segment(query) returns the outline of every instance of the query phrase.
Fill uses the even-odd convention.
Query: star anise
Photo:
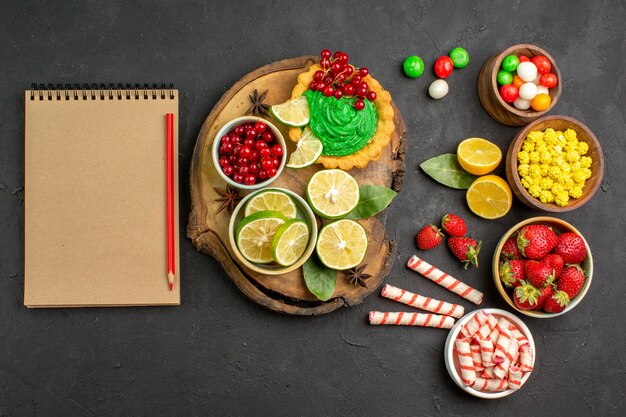
[[[246,111],[246,115],[263,116],[269,116],[269,111],[270,105],[263,103],[267,95],[268,89],[259,94],[258,90],[255,89],[249,97],[251,104],[250,108]]]
[[[365,282],[367,279],[371,278],[372,275],[365,273],[364,271],[368,264],[364,264],[364,265],[353,268],[346,271],[346,278],[351,284],[356,286],[359,285],[362,287],[366,288],[367,286]]]
[[[242,198],[238,190],[228,184],[225,189],[214,187],[214,191],[220,196],[213,201],[221,203],[216,215],[225,210],[232,212]]]

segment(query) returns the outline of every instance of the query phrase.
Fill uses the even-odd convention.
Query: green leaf
[[[456,154],[443,154],[427,160],[420,164],[421,169],[438,182],[452,188],[461,189],[468,189],[469,187],[477,177],[463,170],[458,161]]]
[[[380,212],[386,208],[397,194],[395,191],[383,186],[365,185],[359,187],[360,196],[357,206],[343,218],[352,219],[366,219]]]
[[[336,271],[326,267],[320,263],[316,256],[311,256],[303,265],[303,273],[305,282],[310,292],[322,301],[328,301],[334,292],[336,284]]]

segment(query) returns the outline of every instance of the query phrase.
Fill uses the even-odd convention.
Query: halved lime
[[[295,127],[299,127],[307,125],[309,122],[309,118],[310,112],[308,102],[306,96],[302,96],[277,105],[271,106],[270,111],[271,115],[278,121],[286,126]]]
[[[355,221],[347,219],[341,219],[324,226],[319,233],[316,248],[317,253],[320,260],[324,265],[332,269],[340,270],[344,270],[352,268],[360,264],[365,256],[368,245],[367,234],[361,225]]]
[[[295,218],[297,211],[296,206],[291,197],[282,191],[269,189],[271,190],[262,191],[252,197],[245,206],[244,214],[246,217],[257,212],[266,211],[270,210],[279,212],[289,219]]]
[[[310,235],[308,227],[304,221],[297,219],[291,219],[278,228],[273,240],[272,246],[273,260],[281,265],[286,266],[294,264],[303,254],[307,247]]]
[[[324,170],[319,171],[312,176],[307,186],[307,198],[312,208],[319,216],[331,219],[339,218],[350,212],[359,203],[359,188],[358,184],[354,178],[344,171],[337,169]]]
[[[315,163],[323,152],[323,143],[316,137],[314,135],[307,125],[302,133],[302,136],[297,143],[295,151],[290,154],[289,160],[286,166],[295,169],[299,169],[307,167]]]
[[[237,226],[235,237],[237,246],[242,255],[249,261],[257,263],[269,263],[273,261],[272,246],[273,239],[277,231],[288,219],[278,211],[260,211],[242,219]]]

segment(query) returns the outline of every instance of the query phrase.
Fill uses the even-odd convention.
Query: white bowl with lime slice
[[[250,193],[237,205],[232,214],[229,225],[229,240],[232,254],[240,264],[253,271],[267,275],[278,275],[290,272],[302,266],[315,250],[318,232],[318,226],[316,217],[306,201],[293,191],[281,188],[270,187]]]

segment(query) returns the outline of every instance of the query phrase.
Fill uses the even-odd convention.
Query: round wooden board
[[[217,259],[230,277],[245,295],[266,308],[283,313],[299,315],[317,315],[327,313],[340,307],[358,304],[379,286],[391,268],[396,250],[395,241],[389,239],[385,228],[386,216],[384,212],[372,218],[360,222],[368,232],[369,244],[364,263],[368,264],[365,272],[373,276],[366,281],[366,288],[349,284],[342,273],[338,273],[336,289],[331,299],[325,302],[319,301],[306,288],[301,269],[279,276],[273,276],[258,274],[238,264],[231,251],[228,238],[229,211],[225,210],[218,214],[219,203],[214,200],[219,197],[213,187],[224,188],[227,184],[218,176],[211,157],[211,148],[215,135],[222,125],[232,119],[245,114],[250,105],[249,96],[255,89],[261,92],[269,90],[264,102],[270,105],[281,103],[291,98],[291,92],[298,75],[307,70],[318,58],[311,56],[305,56],[272,63],[255,70],[244,77],[225,93],[206,119],[198,136],[190,169],[191,210],[187,232],[197,250]],[[391,145],[384,150],[381,159],[370,163],[364,170],[354,169],[349,172],[361,184],[383,185],[399,191],[402,185],[405,170],[404,155],[407,140],[406,127],[398,110],[394,105],[396,130],[391,139]],[[323,168],[320,164],[301,170],[292,170],[287,168],[271,186],[287,188],[303,196],[310,175]],[[295,144],[288,140],[288,153],[294,149]],[[287,129],[279,126],[286,139]]]

